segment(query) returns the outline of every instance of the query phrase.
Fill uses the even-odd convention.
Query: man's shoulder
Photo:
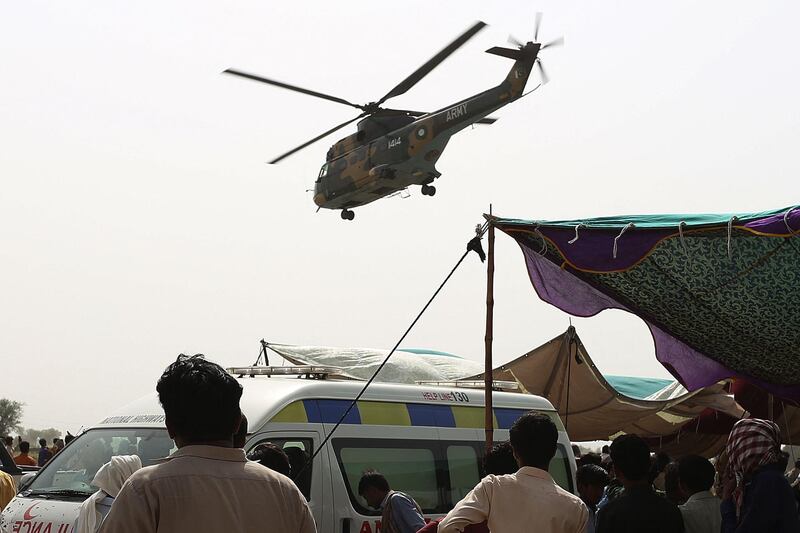
[[[699,510],[708,507],[718,507],[721,503],[721,499],[713,494],[699,499],[691,499],[682,504],[678,505],[678,508],[683,512],[685,511],[690,512],[694,510]]]
[[[409,495],[403,492],[399,491],[392,491],[391,495],[389,497],[390,500],[395,500],[400,499],[408,501],[413,501],[413,498]]]
[[[135,472],[130,478],[133,484],[149,483],[168,478],[191,477],[225,474],[231,477],[246,480],[264,481],[277,484],[294,486],[293,482],[287,477],[281,474],[252,461],[241,462],[225,461],[215,461],[210,465],[207,461],[188,456],[169,459],[151,466],[144,467]]]
[[[566,501],[578,506],[586,508],[588,513],[588,508],[585,504],[581,498],[564,489],[560,485],[555,484],[556,492],[558,494]]]
[[[549,505],[562,505],[570,508],[585,509],[588,514],[588,509],[581,498],[564,489],[551,479],[538,477],[531,483],[531,477],[518,473],[499,475],[487,475],[481,482],[489,492],[495,492],[499,495],[510,492],[527,491],[539,495],[543,489],[550,494]]]

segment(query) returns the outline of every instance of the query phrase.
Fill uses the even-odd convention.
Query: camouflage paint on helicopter
[[[413,185],[423,185],[423,194],[436,193],[429,184],[441,175],[434,166],[452,135],[520,97],[523,92],[539,50],[539,44],[535,44],[527,50],[520,50],[522,57],[517,60],[506,78],[497,86],[438,111],[416,118],[404,114],[378,113],[362,120],[357,133],[341,140],[330,149],[328,160],[321,170],[315,185],[314,200],[319,207],[331,209],[348,209],[366,204]]]
[[[302,88],[233,69],[226,69],[226,73],[273,85],[360,109],[362,113],[357,117],[342,123],[271,161],[275,163],[358,120],[357,132],[338,141],[329,151],[315,184],[314,202],[321,208],[342,210],[341,217],[350,221],[355,217],[350,208],[360,206],[415,185],[421,185],[423,195],[433,196],[437,190],[430,184],[441,175],[434,167],[452,135],[472,124],[492,124],[494,119],[486,118],[488,114],[521,97],[534,65],[538,66],[545,84],[547,79],[538,56],[540,50],[564,42],[560,38],[543,45],[537,42],[541,14],[537,14],[534,40],[525,44],[515,41],[518,49],[494,47],[486,52],[515,60],[514,64],[506,78],[497,86],[432,113],[381,108],[386,100],[403,94],[486,25],[482,21],[475,24],[376,102],[359,105],[338,97]]]

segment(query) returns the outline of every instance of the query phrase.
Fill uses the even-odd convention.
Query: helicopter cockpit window
[[[322,166],[322,167],[319,174],[318,179],[322,178],[326,176],[328,171],[328,165],[327,163]]]

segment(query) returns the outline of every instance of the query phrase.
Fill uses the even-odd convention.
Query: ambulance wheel
[[[436,192],[436,188],[434,186],[425,184],[422,187],[421,191],[423,195],[432,196],[434,196]]]
[[[346,209],[341,211],[341,218],[344,220],[353,220],[355,215],[356,214],[352,211]]]

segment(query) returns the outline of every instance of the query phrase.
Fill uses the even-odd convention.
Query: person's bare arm
[[[490,507],[490,481],[493,476],[489,476],[482,481],[459,502],[455,506],[439,524],[438,533],[453,533],[462,532],[466,526],[483,522],[487,520]]]

